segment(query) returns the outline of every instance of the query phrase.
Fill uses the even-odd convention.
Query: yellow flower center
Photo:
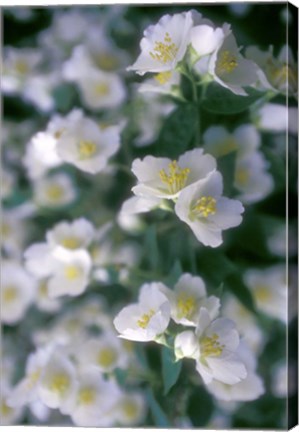
[[[9,416],[12,413],[13,409],[7,405],[5,401],[2,401],[0,407],[0,411],[1,413],[4,418]]]
[[[165,36],[163,41],[155,41],[155,44],[152,52],[151,50],[149,53],[152,58],[153,59],[165,64],[174,60],[178,52],[178,47],[172,42],[172,38],[170,36],[168,32],[166,32]]]
[[[187,181],[188,176],[190,172],[190,169],[188,168],[181,169],[178,165],[176,160],[173,160],[169,165],[168,169],[169,173],[167,174],[164,169],[160,170],[159,173],[160,178],[162,182],[166,184],[168,188],[168,191],[172,194],[174,194],[178,192],[182,189],[183,189]]]
[[[79,142],[78,150],[81,158],[82,159],[87,159],[93,157],[97,150],[97,144],[92,141],[87,141],[83,140]]]
[[[213,334],[213,335],[209,337],[207,336],[202,339],[200,343],[200,352],[202,357],[204,358],[210,356],[217,357],[221,355],[225,346],[220,344],[219,341],[219,337],[217,334]]]
[[[3,292],[3,302],[6,303],[10,303],[16,300],[18,296],[18,291],[16,287],[11,285],[12,286],[8,286],[4,287]]]
[[[15,69],[18,74],[23,75],[24,75],[29,72],[29,68],[27,63],[23,60],[17,60],[15,64]]]
[[[268,71],[270,80],[274,86],[280,89],[282,87],[286,86],[287,84],[292,88],[296,89],[297,85],[297,78],[296,73],[289,65],[285,64],[281,66],[277,67],[272,64]]]
[[[219,75],[233,72],[234,70],[238,65],[237,59],[235,55],[230,52],[230,51],[226,50],[221,52],[216,66],[216,73]]]
[[[61,241],[61,245],[68,249],[75,249],[79,248],[81,244],[80,240],[76,237],[66,237]]]
[[[124,400],[122,403],[122,409],[125,415],[128,419],[134,419],[136,416],[138,412],[137,407],[135,402],[131,400]]]
[[[141,328],[146,329],[148,326],[150,320],[155,313],[156,312],[152,309],[151,309],[148,314],[144,314],[137,322],[138,326]]]
[[[239,168],[238,170],[237,168],[235,175],[235,179],[236,183],[242,186],[244,186],[248,183],[249,177],[249,173],[248,169],[243,168]]]
[[[40,297],[44,298],[48,297],[48,282],[45,278],[44,280],[41,280],[40,284],[39,282],[38,290]]]
[[[271,295],[269,287],[265,285],[258,285],[255,287],[254,296],[258,302],[264,303],[270,301],[271,299]]]
[[[107,96],[110,92],[110,86],[106,83],[97,83],[95,87],[95,91],[96,95],[101,96]]]
[[[60,185],[56,184],[52,184],[47,187],[46,193],[49,199],[53,201],[60,201],[62,198],[64,194],[64,190],[63,189]]]
[[[64,270],[65,277],[69,280],[74,280],[78,278],[82,275],[82,270],[78,267],[74,265],[68,265],[70,266],[66,266],[66,267]]]
[[[192,314],[194,311],[196,304],[194,297],[190,296],[185,295],[187,294],[182,293],[178,298],[177,304],[178,312],[178,317],[179,319],[185,317],[185,318],[189,318]]]
[[[157,82],[162,85],[165,84],[171,79],[172,73],[171,71],[166,71],[168,72],[162,72],[155,75],[154,77]]]
[[[192,207],[191,212],[192,217],[191,219],[195,217],[203,217],[207,218],[210,215],[214,215],[216,212],[216,199],[210,196],[204,196],[197,200],[194,206]]]
[[[110,71],[115,69],[118,67],[119,63],[119,61],[117,57],[111,54],[107,53],[105,53],[98,55],[95,59],[96,63],[99,67],[101,69],[106,71]]]
[[[29,373],[27,384],[27,388],[28,390],[32,389],[39,379],[41,374],[41,369],[38,369],[30,374]]]
[[[70,379],[67,375],[62,373],[58,373],[52,377],[51,381],[48,387],[49,387],[50,390],[61,395],[63,395],[68,389],[70,385]]]
[[[7,238],[11,233],[12,232],[11,228],[9,224],[5,222],[4,221],[1,225],[1,234],[3,238]]]
[[[78,400],[79,404],[84,405],[90,405],[95,402],[96,397],[96,393],[95,389],[89,388],[81,388],[78,395]]]
[[[99,353],[97,359],[98,364],[103,367],[108,367],[112,365],[117,359],[117,354],[114,349],[110,348],[103,348]]]

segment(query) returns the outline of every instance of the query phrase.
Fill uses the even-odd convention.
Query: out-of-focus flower
[[[36,303],[37,308],[43,311],[51,313],[57,312],[61,307],[61,304],[59,300],[55,298],[51,298],[49,292],[48,281],[50,280],[47,278],[42,278],[44,279],[39,279],[37,282],[37,293],[35,301]]]
[[[138,180],[138,184],[132,188],[134,194],[143,198],[150,198],[173,199],[177,198],[183,189],[206,177],[216,166],[216,162],[214,158],[207,154],[203,154],[203,150],[198,148],[187,152],[180,156],[177,161],[166,158],[158,158],[151,156],[146,156],[143,160],[135,159],[132,165],[132,170]]]
[[[227,318],[219,318],[213,321],[205,308],[201,308],[197,327],[195,333],[191,331],[185,331],[176,336],[175,341],[175,354],[177,358],[189,357],[196,360],[196,369],[201,376],[205,384],[210,384],[213,380],[217,380],[225,384],[230,385],[235,384],[246,378],[247,374],[246,368],[242,359],[238,356],[237,351],[239,344],[239,335],[235,327],[235,323]]]
[[[254,356],[245,344],[241,341],[236,352],[239,357],[243,362],[246,367],[247,373],[247,377],[235,384],[231,385],[225,384],[217,380],[214,380],[210,383],[207,386],[208,391],[220,400],[229,401],[250,401],[255,400],[265,393],[263,381],[255,371],[256,365],[256,360]]]
[[[12,407],[8,404],[8,400],[10,396],[11,390],[9,387],[1,385],[0,398],[0,425],[3,426],[9,426],[17,424],[18,421],[20,421],[24,413],[24,411],[22,407]]]
[[[92,224],[85,218],[80,218],[70,222],[62,221],[54,226],[52,230],[47,231],[46,235],[46,239],[48,244],[53,247],[57,246],[61,246],[67,249],[71,250],[84,249],[88,247],[92,241],[95,234],[95,230]]]
[[[276,397],[280,398],[284,398],[293,396],[296,392],[297,386],[296,387],[297,368],[295,363],[289,360],[288,362],[284,361],[278,362],[280,363],[275,364],[271,372],[272,378],[272,392]]]
[[[127,306],[122,309],[115,318],[113,322],[116,329],[120,334],[120,337],[131,340],[140,341],[146,341],[157,340],[164,332],[169,324],[170,316],[170,304],[166,296],[162,293],[164,286],[162,283],[154,282],[150,284],[145,284],[141,287],[139,297],[138,303]]]
[[[30,102],[34,105],[40,110],[44,112],[48,112],[53,110],[55,106],[55,101],[52,93],[54,88],[58,81],[58,74],[40,74],[29,77],[24,88],[23,95],[24,99]]]
[[[121,341],[116,336],[115,332],[105,332],[97,338],[90,339],[83,344],[82,348],[79,352],[77,357],[78,361],[82,368],[86,367],[87,364],[90,367],[95,367],[102,372],[110,372],[117,368],[125,368],[128,364],[128,357],[122,346]]]
[[[1,179],[1,189],[0,194],[2,199],[8,198],[11,194],[15,185],[16,181],[16,178],[13,172],[13,171],[10,170],[2,166]]]
[[[109,127],[103,130],[92,120],[87,118],[83,118],[75,124],[72,129],[68,130],[61,135],[57,143],[57,152],[63,161],[68,162],[74,165],[78,168],[91,174],[95,174],[105,169],[109,158],[116,153],[120,145],[120,131],[118,127],[114,126]]]
[[[114,406],[117,402],[120,392],[116,384],[110,380],[104,380],[100,372],[96,370],[86,370],[78,375],[78,386],[75,393],[73,395],[73,401],[69,413],[75,425],[89,427],[101,427],[110,426],[114,423],[116,414]]]
[[[270,251],[272,254],[282,257],[286,257],[287,253],[289,257],[296,255],[297,250],[297,237],[296,228],[290,224],[288,226],[288,233],[287,228],[285,223],[281,223],[281,224],[277,226],[267,238],[267,244]]]
[[[293,134],[297,134],[298,130],[298,108],[294,107],[287,107],[281,104],[267,103],[261,107],[258,111],[254,113],[255,119],[256,124],[259,129],[273,133],[276,132],[281,132],[288,131]]]
[[[258,88],[277,91],[283,93],[283,94],[296,95],[298,90],[297,87],[297,75],[295,61],[291,50],[288,45],[284,45],[281,49],[277,57],[274,57],[273,51],[273,47],[270,47],[268,51],[263,51],[255,46],[251,46],[246,49],[246,57],[254,61],[259,67],[258,75],[259,81],[257,84]]]
[[[13,325],[22,319],[35,297],[36,293],[36,282],[25,270],[18,262],[10,261],[5,261],[2,266],[1,285],[1,321],[6,324]]]
[[[171,308],[171,317],[176,323],[188,326],[197,326],[198,319],[201,307],[206,308],[213,319],[218,315],[218,311],[220,306],[220,302],[218,298],[214,296],[207,297],[205,284],[202,278],[198,276],[192,276],[191,274],[185,273],[180,277],[173,290],[167,288],[162,292],[166,295],[170,302]]]
[[[244,278],[246,285],[250,288],[257,307],[259,309],[266,314],[270,316],[278,319],[284,322],[287,322],[287,296],[286,273],[286,268],[282,265],[277,265],[261,270],[255,269],[249,270],[245,273]]]
[[[118,401],[116,408],[116,416],[119,423],[124,426],[135,426],[141,423],[144,418],[146,411],[145,401],[144,397],[141,392],[135,392],[126,392],[121,395]]]
[[[185,188],[181,191],[175,206],[175,211],[180,220],[188,224],[196,237],[200,242],[207,246],[216,247],[222,243],[222,230],[238,226],[241,222],[244,209],[240,201],[226,198],[222,196],[223,186],[222,176],[219,172],[214,171],[201,180]]]
[[[258,78],[257,74],[258,68],[254,62],[245,58],[241,55],[234,36],[229,30],[221,45],[211,56],[209,63],[208,70],[210,74],[217,83],[238,95],[246,96],[247,94],[243,87],[249,86],[256,82]]]
[[[124,211],[120,211],[117,217],[117,222],[120,227],[126,232],[131,233],[138,233],[143,231],[145,227],[144,223],[138,215],[134,214],[127,213]]]
[[[53,174],[48,177],[40,179],[33,184],[34,196],[34,201],[40,206],[44,207],[55,208],[63,206],[70,204],[75,200],[76,196],[76,192],[73,184],[69,175],[65,173],[61,172],[62,173]]]
[[[141,53],[134,64],[126,70],[135,70],[138,74],[142,75],[148,72],[163,73],[173,71],[177,65],[179,61],[183,59],[190,41],[190,33],[193,23],[191,11],[178,14],[163,16],[156,25],[149,26],[144,32],[144,36],[140,43]]]

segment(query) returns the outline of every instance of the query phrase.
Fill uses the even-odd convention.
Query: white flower
[[[151,197],[146,197],[146,198],[134,196],[124,201],[122,205],[120,214],[122,215],[129,216],[135,215],[135,214],[148,212],[152,210],[161,206],[162,202],[160,198]]]
[[[13,325],[22,319],[35,297],[36,293],[36,282],[25,270],[19,263],[11,261],[6,261],[2,264],[1,287],[1,321],[6,324]]]
[[[135,63],[126,70],[135,70],[138,74],[142,75],[148,72],[155,72],[160,73],[174,70],[178,62],[183,59],[188,45],[190,41],[190,32],[193,24],[191,11],[178,14],[163,16],[156,25],[149,26],[144,32],[144,36],[140,43],[141,53]]]
[[[73,184],[71,180],[70,176],[65,173],[57,173],[45,178],[40,179],[33,184],[34,195],[34,199],[37,204],[41,206],[46,207],[54,208],[70,204],[75,200],[76,196],[76,192]]]
[[[261,143],[261,139],[260,135],[254,126],[250,124],[244,124],[235,129],[233,132],[229,132],[224,126],[210,126],[203,135],[204,147],[206,152],[213,155],[217,158],[228,154],[234,151],[237,151],[237,157],[246,156],[244,155],[250,154],[258,148]]]
[[[49,292],[48,282],[49,280],[48,278],[38,279],[37,295],[35,300],[37,308],[43,311],[51,313],[56,312],[60,309],[61,305],[61,303],[56,299],[50,297]]]
[[[8,426],[17,424],[21,419],[24,413],[24,411],[22,407],[11,407],[7,402],[10,396],[11,390],[9,387],[1,385],[0,398],[0,425],[3,426]]]
[[[177,161],[166,158],[158,158],[151,156],[146,156],[143,160],[135,159],[132,165],[132,170],[138,180],[138,184],[131,189],[135,195],[145,198],[160,198],[173,199],[177,198],[183,189],[189,185],[193,184],[199,180],[205,178],[216,166],[216,161],[211,155],[204,154],[202,149],[198,148],[187,152],[179,157]]]
[[[6,254],[10,258],[20,258],[22,254],[22,249],[26,236],[26,231],[28,232],[22,211],[21,206],[19,206],[12,209],[8,210],[2,208],[0,225],[1,227],[1,245]]]
[[[35,352],[30,354],[27,359],[25,377],[16,385],[12,391],[8,400],[10,406],[15,407],[26,405],[38,400],[38,389],[42,376],[45,367],[53,350],[54,345],[49,345],[39,349]]]
[[[44,278],[48,276],[53,272],[54,266],[54,258],[52,254],[52,248],[48,244],[44,243],[34,243],[27,248],[24,253],[25,263],[25,268],[33,275],[38,278]]]
[[[83,344],[77,356],[78,362],[83,368],[87,365],[90,367],[95,367],[102,372],[110,372],[117,368],[125,368],[128,364],[128,358],[122,347],[121,341],[119,340],[114,332],[107,331],[98,337],[90,339]]]
[[[222,43],[228,31],[228,26],[226,23],[222,28],[218,27],[216,28],[210,20],[202,18],[201,14],[194,11],[191,12],[193,13],[194,25],[191,31],[190,40],[192,46],[196,52],[198,58],[208,55],[215,51]]]
[[[234,36],[232,33],[228,32],[222,44],[211,56],[209,63],[209,72],[215,81],[224,87],[236,94],[245,96],[248,94],[244,91],[243,87],[251,85],[257,81],[257,72],[258,68],[253,61],[245,59],[240,53]]]
[[[236,322],[240,335],[245,342],[256,354],[260,353],[264,346],[265,342],[265,337],[262,330],[259,326],[255,319],[254,315],[247,309],[233,296],[229,294],[224,300],[222,307],[222,312],[223,316],[232,319]]]
[[[170,317],[170,304],[165,295],[161,292],[165,286],[162,283],[155,282],[143,285],[140,290],[139,299],[138,303],[127,306],[122,309],[115,318],[113,322],[116,329],[120,334],[120,337],[131,340],[140,341],[149,341],[157,339],[166,329],[169,323]]]
[[[255,373],[256,364],[256,360],[251,352],[246,345],[246,344],[241,341],[236,352],[246,367],[247,373],[246,378],[236,384],[230,385],[214,380],[210,383],[207,386],[208,391],[218,399],[226,401],[251,401],[260,397],[265,391],[262,379]]]
[[[190,357],[196,360],[196,368],[206,385],[214,379],[226,384],[235,384],[246,378],[247,374],[245,366],[236,353],[239,343],[239,336],[233,321],[225,318],[219,318],[213,321],[211,319],[208,312],[205,308],[201,308],[198,324],[194,334],[192,331],[186,331],[178,335],[175,340],[175,353],[177,358]]]
[[[95,235],[95,230],[93,226],[87,219],[83,218],[79,218],[71,222],[61,222],[55,225],[52,230],[47,231],[46,236],[47,242],[51,247],[60,246],[70,250],[83,249],[88,247],[92,241]]]
[[[116,416],[119,423],[124,426],[134,426],[139,424],[144,418],[146,411],[145,400],[143,395],[139,392],[126,392],[121,395],[119,399],[118,403],[116,407]]]
[[[180,76],[179,72],[173,71],[169,71],[163,72],[153,75],[155,76],[146,80],[139,85],[138,91],[142,93],[148,92],[152,92],[164,94],[175,94],[180,91],[179,88],[180,80]]]
[[[116,153],[120,145],[120,132],[118,127],[111,126],[103,130],[92,120],[87,118],[83,118],[75,124],[71,130],[68,130],[62,134],[57,143],[57,152],[63,161],[73,164],[78,168],[91,174],[95,174],[105,169],[109,158]]]
[[[262,153],[258,151],[255,151],[241,158],[237,158],[236,162],[234,184],[235,187],[240,193],[237,198],[244,203],[253,203],[261,200],[272,192],[274,185],[272,176],[266,171],[268,164]]]
[[[275,396],[275,397],[282,398],[290,397],[296,394],[297,386],[296,384],[297,380],[297,366],[293,359],[291,362],[289,358],[288,361],[280,361],[279,363],[275,364],[271,372],[271,376],[272,380],[271,386],[272,392]]]
[[[87,251],[83,250],[68,251],[64,248],[57,247],[53,252],[54,262],[53,271],[53,275],[48,282],[48,290],[50,298],[55,298],[63,295],[78,296],[84,292],[89,282],[89,279],[92,262],[90,256]]]
[[[45,365],[42,377],[38,387],[38,395],[43,403],[50,408],[59,408],[62,413],[68,413],[70,409],[73,395],[77,388],[76,370],[72,362],[68,359],[66,355],[61,352],[55,351],[50,357],[46,365]]]
[[[216,247],[222,243],[222,230],[237,226],[241,223],[242,219],[243,206],[239,201],[226,198],[221,196],[223,188],[222,176],[219,172],[213,171],[205,178],[183,189],[179,196],[175,207],[175,211],[178,217],[184,222],[188,224],[196,237],[200,242],[207,246]]]
[[[296,228],[289,223],[287,231],[286,222],[276,226],[272,233],[268,236],[267,241],[268,248],[271,253],[280,257],[286,257],[287,253],[289,257],[296,255],[297,249],[297,239]]]
[[[214,318],[217,316],[220,305],[220,302],[218,298],[214,296],[207,297],[205,284],[201,277],[197,276],[193,276],[189,273],[185,273],[180,277],[173,290],[167,288],[163,291],[169,300],[171,307],[171,317],[176,323],[185,325],[186,326],[197,326],[200,308],[204,307],[208,310],[211,317]]]
[[[89,427],[98,427],[111,426],[115,420],[115,410],[114,406],[117,402],[120,393],[118,388],[114,382],[109,380],[104,380],[100,372],[95,370],[86,370],[78,375],[79,384],[73,396],[73,402],[69,411],[71,417],[75,425]]]
[[[290,47],[286,45],[282,47],[282,48],[277,58],[274,57],[273,52],[273,47],[271,46],[267,51],[263,51],[254,46],[251,46],[246,49],[246,57],[253,60],[260,68],[258,71],[259,82],[257,83],[257,87],[263,90],[270,90],[292,95],[297,93],[297,85],[296,66]]]
[[[256,123],[258,128],[264,131],[268,131],[272,133],[277,132],[281,132],[288,131],[293,134],[297,134],[298,130],[298,108],[294,107],[289,107],[284,105],[273,103],[268,103],[264,105],[255,113],[256,117]]]
[[[119,76],[113,73],[92,69],[80,78],[77,82],[84,104],[88,107],[95,110],[98,109],[110,109],[119,107],[124,102],[126,95],[126,91],[123,83]]]
[[[2,169],[1,188],[0,195],[2,199],[4,199],[10,196],[14,188],[16,182],[16,178],[13,171],[8,169],[3,166]]]
[[[29,77],[24,88],[23,92],[23,96],[25,100],[35,105],[40,111],[47,112],[53,110],[55,106],[55,100],[52,93],[55,86],[59,77],[58,73],[54,73],[50,74],[41,74]]]
[[[286,323],[287,321],[287,293],[286,270],[284,265],[277,265],[261,270],[253,269],[246,272],[244,276],[245,283],[249,287],[255,301],[257,308],[269,316],[276,318]]]

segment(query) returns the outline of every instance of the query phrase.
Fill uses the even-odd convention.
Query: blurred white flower
[[[287,228],[286,223],[282,223],[275,227],[275,228],[271,234],[267,237],[267,243],[269,251],[275,255],[282,257],[286,257],[288,255],[290,257],[295,255],[297,251],[297,235],[295,226],[288,224]]]
[[[272,133],[277,132],[281,132],[288,131],[293,134],[297,134],[298,130],[298,108],[294,107],[288,107],[284,105],[272,103],[267,103],[260,108],[254,115],[256,118],[256,123],[258,128],[264,131],[268,131]]]
[[[188,326],[197,326],[198,319],[201,307],[206,308],[213,319],[217,317],[220,304],[220,300],[214,296],[207,296],[205,284],[202,278],[198,276],[193,276],[188,273],[184,273],[175,285],[173,290],[164,287],[163,293],[166,295],[170,302],[171,308],[171,317],[176,323]]]
[[[217,380],[214,380],[206,386],[210,393],[218,399],[226,401],[250,401],[255,400],[261,396],[265,391],[262,379],[260,377],[255,371],[256,367],[256,359],[245,343],[241,341],[236,352],[239,357],[243,362],[246,367],[247,373],[246,378],[235,384],[231,385],[225,384]]]
[[[34,243],[27,248],[24,252],[25,264],[25,268],[33,275],[38,278],[44,278],[48,276],[53,272],[54,266],[54,260],[52,252],[53,249],[46,243]]]
[[[144,36],[140,43],[141,53],[134,64],[126,69],[135,71],[141,75],[150,72],[162,73],[174,70],[179,61],[183,59],[190,41],[190,33],[193,23],[191,11],[178,14],[163,16],[156,25],[149,26],[144,32]]]
[[[110,380],[104,380],[100,372],[95,370],[90,369],[80,373],[78,377],[78,386],[75,393],[73,395],[73,402],[69,411],[71,417],[75,425],[89,427],[110,427],[115,421],[116,414],[114,406],[117,402],[120,392],[116,384]]]
[[[51,298],[49,294],[49,290],[48,283],[49,279],[47,278],[42,278],[44,279],[39,279],[37,282],[38,285],[37,290],[37,294],[35,300],[37,308],[42,311],[52,313],[57,312],[61,307],[62,306],[59,300],[55,298]]]
[[[55,107],[55,100],[52,93],[55,86],[58,82],[58,75],[54,73],[52,74],[43,74],[39,73],[38,75],[31,76],[27,79],[26,84],[23,91],[23,96],[25,100],[30,102],[36,106],[40,110],[44,112],[52,111]]]
[[[159,93],[164,94],[171,94],[175,95],[180,92],[179,86],[180,82],[180,76],[179,72],[173,71],[174,72],[168,71],[170,72],[164,72],[155,74],[153,78],[150,78],[141,83],[138,88],[138,91],[142,93],[149,92]]]
[[[86,118],[83,118],[75,124],[71,130],[68,130],[61,135],[57,143],[57,152],[63,161],[73,164],[78,168],[88,173],[95,174],[105,169],[107,165],[109,158],[116,153],[120,145],[120,131],[118,127],[114,126],[101,130],[97,123],[90,119]]]
[[[14,172],[2,166],[1,179],[1,188],[0,193],[1,199],[4,199],[9,197],[13,191],[16,182],[16,178]]]
[[[162,292],[164,285],[158,282],[154,282],[149,284],[144,284],[140,289],[139,299],[138,303],[127,306],[122,309],[115,318],[113,322],[116,329],[120,334],[120,337],[131,340],[140,341],[146,341],[157,340],[163,333],[166,329],[169,323],[170,317],[170,304],[167,298]]]
[[[126,368],[128,365],[128,357],[125,351],[124,351],[120,340],[114,332],[107,331],[98,337],[87,340],[82,346],[77,356],[79,364],[82,368],[87,367],[94,367],[103,372],[110,372],[117,368]]]
[[[242,221],[242,214],[244,209],[240,201],[222,197],[223,185],[222,177],[219,172],[214,170],[205,178],[183,189],[179,196],[175,206],[175,211],[180,220],[188,224],[196,237],[200,242],[207,246],[216,247],[222,243],[222,230],[238,226]]]
[[[274,187],[274,182],[272,176],[267,172],[268,164],[262,153],[259,151],[253,151],[253,152],[242,157],[236,159],[234,186],[240,193],[237,198],[244,203],[250,204],[261,200],[270,194]]]
[[[0,425],[3,426],[9,426],[17,424],[21,419],[24,413],[24,411],[22,407],[12,407],[8,404],[7,400],[8,400],[10,396],[11,390],[9,387],[1,385],[0,398]]]
[[[94,227],[87,219],[82,217],[71,222],[63,221],[57,224],[50,230],[46,232],[46,238],[48,245],[53,247],[57,246],[61,246],[65,248],[70,250],[83,249],[88,248],[93,239],[95,235],[95,231]]]
[[[62,173],[53,174],[48,177],[40,179],[33,184],[34,200],[39,206],[53,208],[64,206],[70,204],[75,200],[76,196],[76,191],[74,187],[73,183],[69,175],[65,173],[61,172]]]
[[[286,270],[285,265],[276,265],[261,270],[255,269],[248,270],[244,275],[244,280],[246,284],[250,289],[256,304],[257,308],[266,314],[274,318],[276,318],[286,323],[288,318],[287,307],[287,293]]]
[[[175,354],[177,358],[188,357],[192,358],[196,360],[196,369],[201,376],[205,384],[209,384],[215,379],[225,384],[231,385],[239,382],[247,377],[247,372],[244,363],[237,354],[237,350],[239,345],[239,335],[235,327],[235,323],[227,318],[219,318],[213,321],[205,308],[201,308],[197,327],[195,331],[185,331],[176,336],[175,341]]]
[[[0,225],[1,229],[1,247],[5,251],[7,258],[15,258],[13,259],[21,258],[22,254],[22,249],[26,238],[26,234],[28,234],[29,228],[26,223],[26,219],[23,217],[21,206],[19,206],[12,209],[7,210],[2,208]]]
[[[69,413],[72,405],[72,398],[78,386],[75,367],[65,354],[56,350],[49,358],[44,368],[43,373],[38,388],[38,395],[43,403],[50,408],[59,408],[62,413]]]
[[[117,421],[123,426],[134,426],[139,425],[144,418],[146,413],[146,409],[145,400],[143,394],[140,392],[133,391],[135,392],[124,392],[120,397],[118,403],[116,407],[116,413]]]
[[[77,296],[84,292],[89,282],[91,268],[92,264],[90,256],[86,250],[79,250],[69,251],[64,248],[59,247],[54,249],[53,254],[54,259],[53,266],[53,274],[48,282],[48,292],[50,297],[53,298],[59,297],[64,295]]]
[[[295,362],[288,359],[288,361],[281,361],[273,366],[271,373],[272,382],[271,385],[272,393],[279,398],[285,398],[290,397],[296,394],[297,387],[296,383],[297,379],[297,367]]]
[[[28,308],[34,300],[36,293],[36,282],[17,261],[4,261],[2,265],[1,284],[1,321],[6,324],[13,325],[15,324],[23,318]]]
[[[124,203],[123,202],[122,209],[118,214],[117,219],[118,226],[119,225],[123,231],[130,233],[138,233],[143,231],[145,227],[144,223],[139,216],[135,214],[131,214],[124,211],[123,212],[123,207]]]
[[[139,159],[135,159],[132,164],[132,171],[138,179],[138,184],[132,188],[134,194],[143,198],[150,198],[173,199],[177,198],[183,189],[206,177],[216,166],[216,162],[214,158],[208,154],[204,154],[202,149],[198,148],[186,152],[179,157],[177,161],[166,158],[159,158],[151,156],[146,156],[143,160]]]

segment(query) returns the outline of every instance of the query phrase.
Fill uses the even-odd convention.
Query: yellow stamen
[[[178,47],[173,43],[171,38],[168,32],[165,35],[164,40],[163,42],[159,41],[155,41],[154,50],[149,52],[150,55],[153,59],[165,64],[174,60],[178,52]]]
[[[244,186],[248,183],[249,177],[249,173],[248,169],[243,168],[239,168],[238,170],[237,168],[235,175],[235,179],[236,183],[242,186]]]
[[[152,309],[151,309],[148,314],[144,314],[137,322],[138,326],[144,329],[146,329],[148,325],[150,320],[155,313],[156,312]]]
[[[262,303],[270,301],[271,297],[271,295],[269,287],[265,285],[258,285],[255,287],[254,296],[258,302],[262,302]]]
[[[96,397],[96,393],[95,389],[89,388],[82,388],[79,392],[78,396],[78,400],[79,404],[86,405],[90,405],[95,401]]]
[[[12,413],[13,409],[6,404],[5,401],[2,401],[0,407],[0,412],[4,418],[9,416]]]
[[[102,70],[109,71],[113,70],[117,68],[119,64],[118,58],[115,56],[108,53],[104,53],[99,55],[95,58],[96,63],[99,67]]]
[[[173,160],[169,165],[169,174],[166,173],[164,169],[160,170],[159,173],[160,178],[162,182],[166,184],[168,188],[168,191],[172,194],[174,194],[178,192],[185,187],[189,173],[190,173],[190,169],[188,168],[181,169],[177,164],[177,160]]]
[[[28,390],[32,389],[39,379],[41,375],[41,369],[38,369],[30,374],[29,373],[27,384],[27,388]]]
[[[82,274],[82,270],[78,267],[74,265],[69,265],[71,266],[67,266],[64,270],[65,277],[70,280],[74,280],[81,276]]]
[[[59,394],[62,395],[67,391],[70,385],[70,381],[69,377],[65,374],[61,373],[57,373],[59,374],[54,375],[49,385],[49,389],[54,392]]]
[[[122,409],[127,418],[132,419],[133,419],[136,417],[137,411],[137,407],[135,402],[131,400],[124,400],[122,403]]]
[[[44,298],[47,297],[48,297],[48,281],[45,279],[39,283],[38,290],[40,297]]]
[[[190,318],[194,311],[196,304],[194,297],[188,296],[186,294],[182,293],[178,298],[177,304],[178,312],[179,310],[178,317],[179,319],[184,317],[186,318]]]
[[[158,83],[162,85],[165,84],[171,79],[172,73],[171,71],[166,71],[168,72],[163,72],[159,73],[154,76],[155,80],[159,82]]]
[[[278,88],[282,88],[288,84],[290,87],[296,89],[297,87],[297,78],[296,73],[289,65],[285,64],[279,67],[272,65],[271,66],[269,70],[269,77],[273,85]]]
[[[203,338],[200,342],[200,352],[202,357],[204,358],[210,356],[217,357],[221,355],[225,347],[224,345],[220,345],[219,341],[219,337],[217,334],[213,334],[213,335],[209,337],[207,336]]]
[[[238,65],[237,59],[235,55],[230,52],[226,50],[221,52],[216,66],[216,72],[219,76],[220,75],[227,73],[231,73]]]
[[[98,364],[103,367],[108,367],[112,365],[116,360],[117,358],[117,354],[114,349],[110,348],[103,348],[99,353],[97,359]]]
[[[82,159],[86,159],[90,158],[96,153],[97,149],[97,145],[92,141],[85,141],[83,140],[79,142],[78,150],[81,158]]]
[[[11,233],[12,232],[11,228],[9,224],[5,222],[4,221],[1,225],[1,234],[3,238],[8,237]]]
[[[29,72],[29,68],[27,63],[23,60],[17,60],[15,64],[15,68],[16,72],[22,75],[24,75]]]
[[[47,195],[50,200],[56,201],[60,201],[64,194],[64,190],[63,189],[60,185],[56,184],[51,184],[53,185],[48,186],[46,192]]]
[[[68,249],[76,249],[80,247],[81,243],[79,239],[75,237],[66,237],[61,241],[61,245]]]
[[[3,302],[6,303],[10,303],[16,300],[18,296],[18,291],[16,287],[14,286],[7,286],[3,288]]]
[[[216,212],[216,199],[210,196],[203,196],[197,201],[196,202],[194,206],[192,207],[191,212],[192,217],[203,217],[207,218],[210,215],[214,215]]]
[[[95,86],[95,91],[96,95],[101,96],[107,96],[110,92],[110,86],[106,83],[100,83]]]

